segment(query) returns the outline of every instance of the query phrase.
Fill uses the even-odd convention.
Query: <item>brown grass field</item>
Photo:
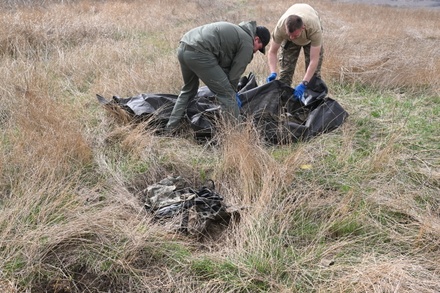
[[[266,145],[251,125],[225,131],[218,146],[198,143],[190,136],[160,137],[144,125],[116,119],[97,102],[95,95],[128,97],[144,93],[179,93],[182,82],[175,51],[181,35],[195,26],[221,20],[237,23],[250,19],[271,29],[290,4],[285,1],[237,0],[133,0],[117,1],[7,0],[0,3],[0,140],[0,292],[330,292],[440,292],[440,10],[374,6],[319,0],[307,2],[320,12],[324,28],[325,56],[322,72],[332,96],[350,113],[348,120],[338,129],[309,141],[277,146]],[[170,175],[180,175],[194,186],[212,178],[228,206],[241,208],[240,221],[209,237],[196,237],[179,233],[160,223],[153,222],[143,206],[139,191]],[[269,73],[265,56],[257,52],[245,73],[253,72],[261,84]],[[304,71],[299,65],[293,81],[299,82]]]

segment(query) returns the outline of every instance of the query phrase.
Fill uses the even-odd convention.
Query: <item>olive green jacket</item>
[[[189,31],[182,37],[181,41],[192,47],[198,51],[214,55],[225,73],[226,73],[233,88],[236,89],[239,79],[244,72],[247,66],[252,61],[254,50],[253,52],[254,37],[256,33],[256,21],[243,22],[238,25],[226,22],[217,22],[197,27]]]

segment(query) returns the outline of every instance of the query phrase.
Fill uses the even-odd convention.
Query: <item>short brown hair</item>
[[[286,20],[286,26],[289,33],[293,33],[294,31],[303,27],[303,23],[302,18],[296,15],[289,15]]]

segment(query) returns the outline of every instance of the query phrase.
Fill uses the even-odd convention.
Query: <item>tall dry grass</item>
[[[199,144],[189,135],[170,138],[157,136],[144,125],[116,119],[97,104],[95,94],[126,97],[143,93],[178,93],[182,82],[174,50],[182,34],[195,26],[218,20],[234,22],[253,19],[271,29],[289,4],[282,1],[183,1],[160,0],[142,1],[16,1],[3,1],[0,22],[0,114],[1,136],[0,173],[0,287],[11,292],[369,292],[438,292],[440,271],[438,251],[440,246],[439,107],[439,11],[344,4],[332,1],[310,1],[321,15],[325,32],[325,60],[322,72],[332,94],[350,113],[350,118],[340,129],[307,142],[278,146],[268,146],[250,124],[238,129],[226,128],[218,138],[219,145]],[[190,185],[198,186],[208,179],[214,179],[218,191],[229,205],[240,208],[240,221],[214,239],[197,239],[179,234],[153,222],[142,206],[141,190],[169,175],[183,175]],[[257,53],[245,72],[255,72],[259,83],[263,83],[268,70],[265,57]],[[294,80],[300,81],[304,69],[299,66]]]

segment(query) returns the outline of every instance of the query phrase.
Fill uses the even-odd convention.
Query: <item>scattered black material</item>
[[[213,217],[221,211],[222,209],[225,210],[225,206],[222,205],[223,198],[213,190],[212,190],[205,186],[202,186],[199,190],[195,190],[191,188],[187,188],[180,190],[173,191],[182,197],[182,201],[179,203],[172,204],[160,207],[156,210],[151,210],[156,218],[165,218],[174,216],[177,213],[195,206],[198,213],[202,213],[206,217]]]
[[[147,188],[145,203],[145,207],[153,216],[155,221],[163,222],[170,221],[174,221],[173,228],[183,233],[201,236],[206,236],[215,227],[227,227],[230,221],[233,216],[237,217],[238,213],[229,211],[223,200],[223,197],[215,191],[215,184],[211,179],[207,184],[196,190],[190,187],[175,189],[178,178],[172,183],[168,180],[164,180],[157,184],[152,185]]]
[[[320,134],[332,131],[342,125],[348,114],[337,101],[328,96],[328,88],[323,80],[314,78],[310,82],[304,96],[305,104],[293,98],[293,88],[277,80],[258,86],[254,76],[251,72],[248,76],[242,77],[239,82],[239,97],[242,103],[241,114],[246,121],[252,121],[259,130],[266,141],[275,144],[282,144],[296,142],[300,140],[307,140]],[[178,95],[166,94],[141,94],[135,97],[122,98],[115,96],[109,101],[97,94],[98,102],[107,107],[119,107],[127,111],[132,119],[149,120],[149,125],[154,126],[158,133],[162,133],[170,116],[172,109]],[[186,120],[195,134],[196,138],[210,138],[214,135],[221,108],[213,93],[206,86],[200,88],[196,96],[190,101],[185,116]]]

